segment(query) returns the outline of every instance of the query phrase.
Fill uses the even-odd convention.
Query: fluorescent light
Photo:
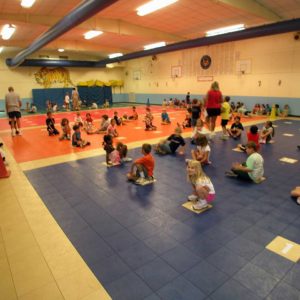
[[[84,34],[84,38],[87,39],[91,39],[104,33],[102,31],[92,30],[90,31],[89,31]]]
[[[3,51],[4,47],[0,47],[0,53]]]
[[[30,8],[35,2],[35,0],[22,0],[21,2],[21,6],[25,8]]]
[[[66,51],[62,48],[59,48],[58,51],[59,52],[63,52]]]
[[[114,64],[112,63],[110,64],[106,64],[106,68],[114,68]]]
[[[153,0],[137,8],[137,13],[139,16],[143,16],[151,13],[155,11],[165,7],[174,3],[178,1],[179,0]]]
[[[7,24],[2,27],[1,35],[3,40],[7,40],[11,38],[11,37],[14,33],[16,28],[14,25]]]
[[[108,55],[109,59],[115,58],[123,56],[123,54],[121,53],[112,53],[114,54],[110,54]]]
[[[213,36],[228,33],[238,31],[246,29],[245,28],[244,24],[236,24],[238,25],[234,25],[226,27],[216,29],[212,30],[206,32],[206,36]]]
[[[166,43],[164,42],[160,42],[156,43],[147,45],[144,46],[144,50],[148,50],[160,47],[166,46]]]

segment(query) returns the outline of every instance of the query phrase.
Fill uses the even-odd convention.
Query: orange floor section
[[[29,116],[22,118],[22,126],[26,128],[21,136],[11,137],[10,130],[5,130],[1,127],[0,135],[4,142],[11,152],[18,163],[31,161],[77,152],[85,151],[102,147],[103,134],[88,135],[82,130],[82,137],[92,143],[84,149],[73,148],[70,141],[59,141],[57,136],[49,136],[44,126],[45,120],[45,116]],[[185,117],[185,110],[181,110],[169,109],[168,112],[172,122],[170,125],[161,125],[160,112],[161,114],[161,107],[155,107],[151,108],[154,115],[154,123],[157,127],[157,131],[145,131],[143,119],[145,111],[145,107],[138,107],[139,120],[127,122],[125,126],[118,126],[119,138],[116,139],[126,143],[148,140],[169,135],[173,132],[177,122],[181,124]],[[102,114],[106,113],[111,117],[115,109],[106,110],[90,111],[94,120],[96,129],[99,127],[99,119]],[[54,116],[57,124],[57,129],[60,130],[60,118],[67,117],[70,121],[74,121],[75,112],[57,114]],[[130,114],[130,108],[118,108],[119,116],[125,113]],[[252,118],[245,118],[242,122],[258,120],[264,119],[261,117],[256,117]],[[80,113],[84,120],[85,112]],[[192,129],[186,129],[183,131],[188,132]],[[219,119],[216,124],[221,124]],[[37,128],[38,125],[44,125]]]

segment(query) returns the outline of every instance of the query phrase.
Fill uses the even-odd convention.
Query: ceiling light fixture
[[[106,64],[106,68],[114,68],[114,64],[112,63],[110,64]]]
[[[92,30],[90,31],[89,31],[84,34],[84,38],[87,39],[91,39],[104,33],[101,31],[96,30]]]
[[[11,37],[14,33],[16,29],[15,25],[7,24],[3,26],[0,34],[1,35],[3,40],[7,40],[11,38]]]
[[[164,42],[160,42],[156,43],[147,45],[144,46],[144,50],[148,50],[160,47],[166,46],[166,43]]]
[[[111,59],[123,56],[123,54],[121,53],[112,53],[114,54],[110,54],[108,55],[109,59]]]
[[[153,12],[157,10],[161,9],[174,3],[178,1],[179,0],[153,0],[141,6],[136,9],[137,13],[137,15],[142,16],[144,16]]]
[[[59,48],[58,51],[59,52],[63,52],[66,51],[62,48]]]
[[[25,8],[29,8],[32,7],[35,2],[35,0],[22,0],[21,2],[21,6]]]
[[[244,24],[236,24],[238,25],[234,25],[225,27],[212,30],[206,32],[206,37],[212,36],[219,35],[223,34],[237,31],[244,30],[245,28]]]

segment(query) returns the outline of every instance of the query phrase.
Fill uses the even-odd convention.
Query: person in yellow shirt
[[[225,140],[226,138],[227,140],[229,136],[227,131],[226,126],[227,125],[230,118],[231,112],[231,107],[229,103],[230,99],[230,97],[228,96],[226,96],[223,103],[222,102],[221,111],[221,123],[223,134],[221,138]]]

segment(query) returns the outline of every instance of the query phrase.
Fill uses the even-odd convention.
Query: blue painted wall
[[[288,104],[290,107],[290,114],[296,116],[300,116],[300,98],[276,97],[262,97],[236,96],[232,96],[231,101],[237,102],[239,101],[245,103],[246,106],[250,111],[256,103],[273,105],[271,104],[279,104],[282,109],[285,104]],[[185,99],[185,94],[136,94],[136,103],[147,103],[147,99],[149,98],[151,104],[161,104],[164,99],[174,98],[181,99]],[[124,93],[125,94],[112,94],[113,102],[129,102],[129,95]],[[22,99],[22,109],[26,108],[26,104],[27,102],[31,103],[33,99],[29,98]],[[5,106],[4,99],[0,99],[0,111],[5,111]],[[190,99],[196,98],[201,99],[205,96],[200,94],[196,95],[192,94]]]
[[[288,104],[290,108],[290,115],[296,116],[300,116],[300,98],[276,97],[264,97],[254,96],[256,97],[248,96],[232,96],[230,101],[237,102],[243,102],[250,111],[256,103],[263,104],[268,104],[270,105],[275,104],[279,104],[281,109],[282,109],[285,104]],[[137,104],[138,103],[147,103],[147,99],[149,98],[151,104],[161,104],[164,99],[176,98],[182,100],[180,99],[185,99],[186,94],[135,94]],[[129,102],[129,98],[128,94],[113,94],[113,102]],[[203,99],[205,95],[197,94],[199,95],[191,94],[191,99],[195,98],[199,99]]]
[[[32,99],[30,98],[24,98],[20,100],[22,101],[22,109],[25,109],[26,108],[26,104],[28,101],[29,105],[32,103]],[[5,111],[5,101],[4,99],[0,99],[0,111]]]

